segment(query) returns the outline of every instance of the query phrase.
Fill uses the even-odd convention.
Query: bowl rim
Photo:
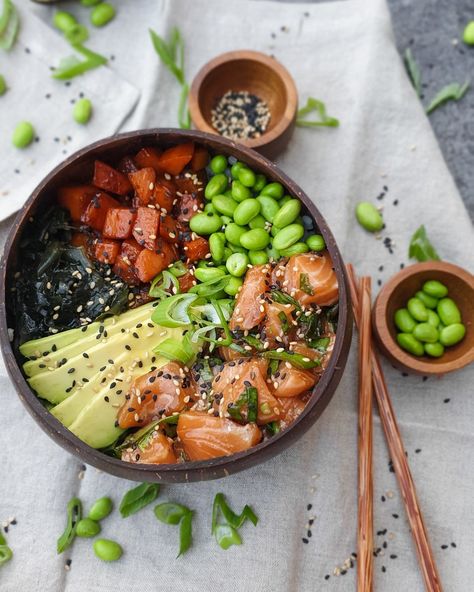
[[[390,278],[388,282],[384,285],[377,296],[373,308],[373,320],[377,338],[385,354],[396,361],[398,365],[410,371],[426,375],[442,375],[462,368],[474,361],[474,347],[458,357],[448,362],[439,362],[433,363],[423,358],[417,358],[404,351],[391,336],[386,316],[386,312],[389,300],[403,281],[422,272],[431,271],[441,271],[462,279],[470,288],[474,297],[474,277],[470,272],[455,264],[444,261],[430,260],[409,265]]]
[[[285,449],[310,428],[322,413],[333,396],[347,362],[352,334],[352,310],[344,262],[333,236],[323,216],[303,190],[272,162],[250,148],[216,135],[194,130],[181,130],[173,128],[154,128],[122,133],[99,140],[79,150],[58,165],[40,182],[16,216],[8,237],[0,263],[0,344],[6,367],[19,398],[42,429],[61,446],[87,463],[114,475],[132,480],[166,482],[206,480],[225,476],[243,470],[268,459]],[[335,342],[329,362],[313,390],[304,410],[290,426],[271,438],[239,453],[207,460],[165,465],[135,464],[116,459],[86,444],[71,432],[45,408],[28,384],[15,357],[9,338],[7,323],[7,276],[10,259],[36,200],[61,171],[99,149],[111,150],[116,143],[140,141],[145,145],[152,142],[174,143],[181,141],[197,141],[215,150],[215,145],[226,152],[226,156],[235,156],[258,169],[266,169],[266,175],[283,184],[289,193],[298,196],[317,225],[326,242],[339,282],[339,315]]]
[[[280,79],[284,86],[287,94],[285,109],[280,119],[274,127],[257,138],[242,140],[241,143],[248,147],[256,149],[271,143],[284,134],[293,123],[296,118],[298,103],[298,97],[295,83],[289,71],[277,60],[262,52],[251,50],[234,50],[220,54],[203,65],[194,78],[191,85],[189,96],[189,108],[192,121],[199,130],[214,134],[217,134],[216,130],[207,122],[200,108],[200,96],[203,83],[213,70],[225,64],[240,60],[248,60],[257,62],[274,71]]]

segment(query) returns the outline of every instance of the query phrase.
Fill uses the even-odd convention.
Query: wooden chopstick
[[[410,470],[403,443],[379,359],[376,351],[372,348],[371,356],[372,360],[372,377],[375,396],[394,469],[405,506],[426,590],[430,592],[442,592],[442,586],[417,497],[415,485]],[[356,325],[360,326],[360,300],[357,288],[357,278],[353,266],[348,263],[347,268],[353,308]]]
[[[361,308],[359,350],[359,392],[358,449],[358,527],[357,548],[358,552],[357,569],[357,592],[372,592],[373,564],[373,490],[372,467],[372,388],[371,365],[371,280],[367,277],[363,277],[360,282],[359,297]]]

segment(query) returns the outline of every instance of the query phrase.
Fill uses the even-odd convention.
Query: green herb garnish
[[[293,298],[289,295],[284,292],[277,290],[271,292],[270,296],[273,301],[282,304],[290,304],[294,306],[297,310],[301,310],[301,306],[298,301]]]
[[[142,483],[142,484],[128,491],[124,496],[120,504],[119,509],[122,518],[125,518],[135,513],[155,500],[158,495],[160,487],[159,484],[147,483]]]
[[[88,49],[79,43],[72,43],[71,45],[75,50],[86,58],[85,60],[81,61],[75,56],[69,56],[61,60],[58,67],[54,71],[53,78],[61,80],[68,80],[107,63],[107,58]]]
[[[422,92],[421,81],[421,73],[417,63],[414,59],[410,48],[407,48],[404,55],[404,61],[406,69],[413,86],[416,91],[418,96],[421,97]]]
[[[2,530],[0,527],[0,566],[7,562],[12,558],[13,554],[13,553],[11,549],[8,545],[6,540],[2,532]]]
[[[256,387],[246,387],[245,391],[239,395],[238,399],[228,405],[227,411],[234,420],[245,422],[251,422],[255,423],[257,421],[258,407],[258,393]],[[246,409],[246,414],[242,415],[242,413],[244,406]]]
[[[166,524],[172,525],[176,525],[180,524],[180,544],[178,557],[186,552],[192,544],[192,519],[194,512],[185,506],[169,502],[165,502],[155,507],[154,512],[157,519]]]
[[[57,553],[59,554],[66,550],[72,543],[76,535],[76,529],[77,523],[82,519],[82,506],[81,502],[78,498],[74,497],[69,502],[67,506],[67,524],[63,533],[57,541]]]
[[[278,360],[287,361],[292,365],[298,368],[305,369],[310,369],[316,367],[320,365],[320,360],[312,360],[300,354],[292,352],[285,351],[281,352],[275,351],[266,351],[261,354],[264,358],[270,359],[274,359]]]
[[[284,334],[287,334],[290,328],[290,327],[287,316],[286,315],[283,311],[278,312],[278,317],[279,319],[281,324],[281,328]]]
[[[309,97],[305,106],[298,110],[296,122],[296,126],[301,127],[339,127],[339,120],[335,118],[331,117],[326,114],[326,105],[321,101],[312,97]],[[319,120],[314,120],[310,121],[304,118],[312,112],[317,112],[320,118]]]
[[[319,351],[323,353],[326,352],[328,346],[330,342],[330,338],[328,337],[323,337],[321,338],[320,338],[310,342],[310,346]]]
[[[313,290],[311,285],[309,281],[309,277],[307,273],[301,273],[300,276],[299,286],[301,290],[309,295],[313,295]]]
[[[271,436],[275,435],[280,432],[280,426],[278,421],[274,421],[266,424],[265,427]]]
[[[437,108],[446,102],[452,100],[459,101],[465,94],[470,86],[470,82],[466,81],[462,86],[458,83],[452,83],[442,88],[436,95],[426,109],[426,113],[429,114]]]
[[[421,225],[415,232],[412,237],[409,246],[409,250],[408,254],[410,258],[414,258],[421,262],[429,260],[441,260],[435,249],[428,238],[424,225]]]
[[[16,40],[20,25],[20,20],[16,8],[11,0],[3,0],[3,6],[2,13],[0,16],[0,48],[9,51],[13,46]]]
[[[211,533],[214,534],[219,545],[222,549],[226,550],[233,545],[242,545],[242,540],[238,531],[248,518],[255,527],[258,522],[258,518],[250,507],[246,504],[240,515],[235,514],[225,501],[225,497],[222,493],[218,493],[215,497],[213,505]]]

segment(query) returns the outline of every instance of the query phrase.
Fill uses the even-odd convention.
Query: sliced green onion
[[[184,293],[171,296],[161,301],[155,308],[151,317],[152,321],[158,325],[172,328],[185,326],[192,323],[188,310],[191,304],[197,300],[198,296],[194,294]]]
[[[80,44],[72,44],[72,47],[87,59],[81,62],[76,56],[70,56],[61,60],[59,65],[54,72],[53,78],[61,80],[67,80],[84,73],[89,70],[96,68],[107,63],[107,58],[88,49]]]
[[[170,292],[174,287],[176,290],[176,294],[179,293],[179,282],[176,276],[168,270],[164,270],[164,271],[155,277],[150,286],[149,292],[149,296],[153,298],[159,298],[161,299],[170,296]]]
[[[230,274],[224,276],[218,277],[203,283],[198,284],[190,289],[188,293],[193,293],[197,294],[202,297],[207,298],[214,296],[223,290],[231,278]]]
[[[185,334],[181,343],[177,342],[175,339],[169,338],[160,343],[157,347],[153,349],[153,352],[172,361],[178,361],[185,365],[187,365],[193,361],[197,353],[198,348],[191,343],[190,332]]]
[[[310,369],[321,365],[319,360],[312,360],[300,354],[286,351],[281,352],[275,351],[266,351],[261,354],[264,358],[269,359],[273,359],[287,361],[295,367],[303,369]]]
[[[222,493],[218,493],[215,497],[213,505],[211,529],[211,533],[215,535],[217,541],[221,548],[225,550],[234,545],[239,545],[243,542],[237,530],[249,519],[255,527],[258,522],[258,518],[250,507],[247,504],[240,515],[237,515],[228,505]],[[219,521],[220,515],[223,517],[223,523]]]
[[[17,11],[11,0],[4,0],[3,10],[0,19],[0,48],[8,51],[13,47],[20,27],[20,19]]]

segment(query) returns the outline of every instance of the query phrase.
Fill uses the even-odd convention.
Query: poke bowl
[[[302,436],[323,412],[338,385],[347,360],[352,332],[352,317],[344,264],[328,225],[308,196],[274,164],[250,149],[214,135],[189,130],[153,129],[122,134],[96,142],[73,155],[51,172],[35,190],[17,216],[6,245],[0,269],[0,339],[6,366],[21,401],[42,429],[62,447],[85,462],[114,475],[137,481],[183,482],[219,478],[255,465],[281,452]]]

